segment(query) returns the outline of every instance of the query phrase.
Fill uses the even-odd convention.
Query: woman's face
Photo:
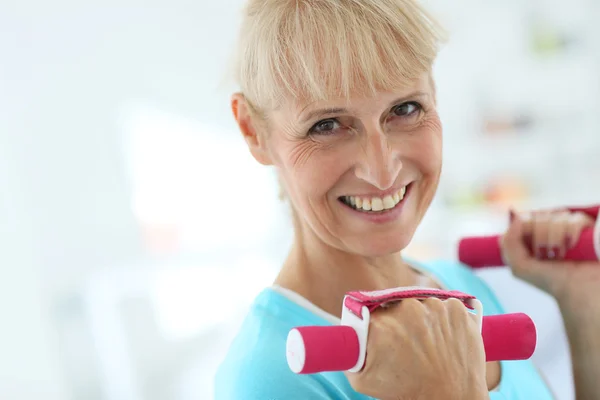
[[[276,166],[289,199],[293,205],[304,234],[314,234],[324,242],[339,249],[369,257],[381,256],[399,251],[407,246],[435,194],[441,170],[442,154],[442,129],[435,105],[435,92],[429,74],[425,74],[402,91],[379,93],[374,97],[300,104],[291,101],[279,109],[268,114],[268,134],[265,143],[270,162]]]

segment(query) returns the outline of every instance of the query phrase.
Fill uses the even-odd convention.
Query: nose
[[[402,164],[399,152],[392,147],[388,137],[382,130],[378,130],[364,136],[361,145],[361,157],[355,169],[355,173],[358,178],[367,182],[380,190],[385,190],[391,187],[394,183],[398,174],[402,168]]]

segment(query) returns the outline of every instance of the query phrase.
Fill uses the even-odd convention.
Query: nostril
[[[375,163],[362,163],[356,166],[354,172],[356,177],[381,190],[385,190],[393,185],[402,169],[402,162],[398,161],[399,162],[389,163],[380,161],[377,165],[372,165]]]

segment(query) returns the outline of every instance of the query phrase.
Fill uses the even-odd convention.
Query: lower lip
[[[413,185],[408,185],[404,196],[401,202],[397,204],[394,208],[385,211],[379,212],[369,212],[359,211],[353,208],[338,200],[343,207],[345,209],[349,211],[354,215],[372,223],[383,224],[391,222],[397,219],[402,211],[411,191],[411,186]]]

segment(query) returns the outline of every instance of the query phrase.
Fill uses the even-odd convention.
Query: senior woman
[[[442,165],[442,129],[436,109],[436,95],[431,70],[443,34],[431,17],[413,0],[250,0],[245,10],[235,71],[241,91],[232,96],[232,111],[252,155],[259,163],[276,167],[283,191],[293,211],[295,240],[275,282],[257,297],[216,376],[216,400],[373,399],[551,399],[549,388],[530,361],[486,363],[481,337],[468,311],[459,301],[407,300],[372,315],[365,368],[357,373],[292,374],[286,363],[285,344],[288,331],[295,326],[339,324],[344,294],[351,290],[374,290],[406,286],[456,289],[480,298],[488,315],[504,312],[493,293],[467,269],[453,262],[420,263],[402,258],[402,250],[407,246],[436,193]],[[503,252],[515,275],[554,295],[560,305],[569,337],[578,399],[599,399],[600,393],[596,380],[600,375],[599,334],[600,318],[600,265],[587,264],[573,265],[559,260],[562,252],[593,220],[584,214],[559,211],[515,216],[503,240]],[[532,258],[521,242],[529,234],[540,251]],[[557,259],[548,262],[548,250],[552,248]]]

